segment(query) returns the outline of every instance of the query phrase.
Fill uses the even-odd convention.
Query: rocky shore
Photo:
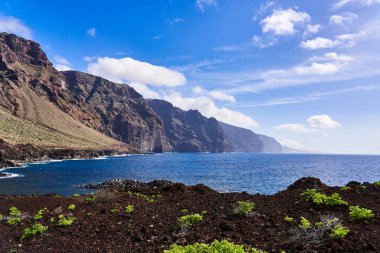
[[[380,252],[380,183],[375,184],[351,182],[344,187],[329,187],[316,178],[301,178],[285,190],[272,195],[237,193],[220,193],[202,185],[191,186],[160,180],[147,183],[120,179],[86,187],[100,190],[94,194],[63,197],[56,195],[32,196],[0,196],[0,252],[164,252],[174,244],[181,246],[190,245],[198,242],[211,243],[216,239],[229,241],[247,247],[253,247],[269,252]],[[33,229],[38,222],[44,229],[27,239],[20,240],[27,228]],[[355,207],[367,209],[365,218],[359,219],[351,212]],[[21,219],[12,225],[10,221],[15,217]],[[320,194],[310,198],[312,192]],[[20,211],[19,217],[13,208]]]

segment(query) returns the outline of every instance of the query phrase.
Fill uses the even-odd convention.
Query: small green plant
[[[127,214],[132,214],[133,213],[135,209],[133,205],[128,205],[125,207],[125,211],[123,211]]]
[[[349,229],[345,228],[340,225],[336,225],[332,230],[330,236],[335,239],[341,239],[345,237],[350,231]]]
[[[61,198],[63,196],[59,194],[53,194],[52,196],[55,198]]]
[[[380,187],[380,181],[376,182],[373,184],[377,187]]]
[[[343,205],[348,205],[348,202],[344,201],[341,197],[339,193],[334,193],[330,196],[326,196],[325,194],[321,193],[316,189],[307,189],[306,191],[301,194],[301,196],[307,196],[307,198],[312,200],[314,204],[320,205],[323,204],[330,206]]]
[[[350,217],[355,220],[359,220],[360,221],[368,218],[372,218],[374,215],[371,209],[362,208],[358,206],[350,206],[349,209],[350,212],[349,213]]]
[[[264,252],[259,250],[232,243],[225,240],[217,241],[219,240],[214,240],[212,243],[208,244],[202,243],[198,243],[191,245],[184,246],[180,246],[175,244],[171,246],[169,250],[164,250],[164,253],[218,253],[216,252],[225,253],[259,253]]]
[[[4,216],[3,214],[0,214],[0,221],[3,220]]]
[[[352,189],[348,186],[343,186],[339,188],[341,189],[339,190],[345,191],[350,190]]]
[[[93,195],[89,195],[91,196],[85,198],[84,201],[88,203],[90,203],[94,202],[94,198]]]
[[[307,230],[311,228],[312,226],[312,225],[309,220],[304,217],[301,217],[300,219],[300,223],[299,227],[304,230]]]
[[[190,211],[187,209],[181,209],[180,212],[183,213],[188,213]]]
[[[62,214],[58,216],[59,220],[57,225],[60,226],[64,227],[71,226],[76,219],[75,217],[66,217]]]
[[[247,216],[251,213],[255,206],[254,203],[251,202],[239,201],[237,202],[238,206],[235,208],[233,213],[238,216]]]
[[[74,204],[70,204],[68,207],[68,210],[72,211],[76,209],[76,206]]]
[[[183,216],[178,219],[179,225],[181,228],[182,229],[186,229],[197,223],[202,221],[203,220],[203,216],[200,214],[199,214],[195,213],[197,214],[192,214]]]
[[[7,222],[8,225],[16,225],[21,222],[21,218],[17,217],[12,217],[8,219]]]
[[[9,208],[9,215],[15,217],[21,216],[21,211],[18,210],[17,207],[13,207]]]
[[[24,231],[22,237],[21,235],[21,240],[27,239],[32,237],[38,234],[42,234],[48,230],[48,226],[44,226],[40,223],[36,223],[30,228],[26,228]]]
[[[38,213],[34,215],[34,219],[35,221],[40,220],[43,218],[43,213],[48,211],[49,210],[45,207],[46,208],[41,209],[37,212]]]
[[[201,215],[203,215],[203,216],[207,214],[207,210],[202,210]]]
[[[289,223],[293,221],[295,219],[291,217],[289,217],[288,215],[284,217],[284,221],[286,222],[290,222]]]
[[[138,199],[143,199],[149,203],[153,203],[154,202],[158,199],[162,197],[162,196],[158,194],[159,195],[148,195],[136,192],[128,191],[127,194],[131,197],[140,198]]]
[[[323,222],[316,222],[315,225],[317,228],[320,228],[324,225]]]
[[[73,194],[72,197],[80,197],[80,195],[78,194]]]
[[[53,217],[50,218],[50,223],[54,223],[55,222],[55,218]]]
[[[118,213],[119,211],[119,209],[115,208],[113,209],[111,209],[110,212],[113,213]]]

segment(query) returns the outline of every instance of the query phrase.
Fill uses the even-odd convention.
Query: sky
[[[43,1],[1,0],[0,5],[0,31],[16,34],[38,42],[58,70],[77,70],[97,75],[116,82],[129,84],[146,98],[164,99],[185,110],[198,109],[203,115],[274,137],[284,145],[297,149],[329,153],[366,154],[380,154],[380,0],[322,0],[316,1],[290,0],[206,0],[72,1]]]

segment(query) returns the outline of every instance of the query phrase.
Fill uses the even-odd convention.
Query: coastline
[[[302,178],[291,184],[287,189],[271,195],[240,193],[221,193],[203,185],[188,186],[163,180],[158,180],[146,183],[132,180],[113,180],[89,187],[101,189],[98,193],[65,197],[53,194],[21,196],[13,195],[0,195],[0,212],[5,217],[0,223],[0,233],[4,235],[0,240],[0,249],[6,252],[15,247],[21,252],[74,252],[79,250],[91,252],[124,252],[128,249],[132,252],[165,252],[172,244],[187,245],[199,242],[209,243],[216,239],[225,239],[238,244],[250,246],[270,252],[352,252],[376,252],[380,247],[380,239],[377,235],[380,231],[380,204],[377,200],[380,196],[380,187],[369,183],[350,182],[344,188],[325,185],[317,178]],[[315,204],[305,196],[301,195],[307,189],[316,189],[327,196],[337,192],[348,205],[331,206]],[[309,237],[311,232],[319,231],[316,224],[327,219],[337,221],[351,231],[342,239],[331,238],[331,228],[325,230],[316,237]],[[33,214],[46,207],[48,210],[38,222],[48,227],[48,232],[20,242],[19,238],[24,229],[34,225]],[[349,214],[349,206],[358,206],[367,208],[373,211],[374,217],[361,221],[353,220]],[[179,217],[191,214],[201,214],[202,220],[184,230],[178,224]],[[6,224],[8,209],[13,206],[18,208],[23,214],[20,224],[12,226]],[[253,210],[242,216],[234,214],[240,200],[254,204]],[[63,228],[57,225],[57,217],[61,214],[75,219],[72,225]],[[301,216],[310,221],[311,227],[305,230],[300,227]],[[124,208],[131,204],[135,210],[126,214]],[[69,205],[75,205],[74,209],[68,210]],[[292,217],[287,221],[285,217]]]

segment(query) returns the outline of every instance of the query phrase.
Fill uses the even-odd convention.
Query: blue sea
[[[123,178],[147,181],[158,179],[165,179],[190,185],[203,184],[222,192],[238,192],[245,191],[251,193],[271,194],[285,189],[296,180],[302,177],[310,176],[319,178],[328,185],[344,185],[350,181],[373,182],[380,180],[380,156],[360,155],[323,155],[301,154],[258,154],[236,153],[218,154],[196,153],[169,153],[167,154],[143,155],[130,155],[122,157],[110,157],[88,160],[75,160],[53,161],[44,163],[28,164],[23,168],[14,168],[5,170],[2,172],[11,173],[13,177],[0,179],[0,194],[40,194],[57,193],[65,195],[70,195],[76,193],[86,193],[90,190],[76,188],[76,186],[92,183],[97,183],[116,178]]]

